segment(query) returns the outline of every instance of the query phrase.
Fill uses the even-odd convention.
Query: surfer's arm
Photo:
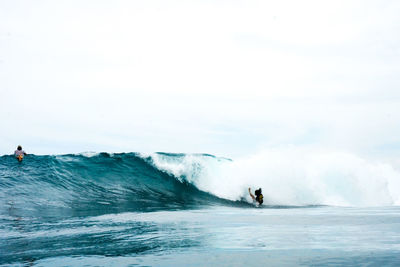
[[[248,189],[250,195],[254,202],[256,200],[255,196],[251,193],[251,188]]]

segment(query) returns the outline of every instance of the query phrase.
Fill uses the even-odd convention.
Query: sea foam
[[[153,164],[158,168],[173,175],[180,180],[184,179],[202,190],[222,198],[233,200],[245,199],[251,201],[247,191],[250,186],[253,191],[258,188],[262,188],[265,203],[272,205],[322,205],[345,206],[384,206],[400,204],[400,173],[393,168],[389,163],[378,162],[349,153],[337,151],[317,151],[295,148],[266,150],[246,157],[230,160],[187,154],[173,157],[168,154],[161,154],[155,153],[150,155]]]

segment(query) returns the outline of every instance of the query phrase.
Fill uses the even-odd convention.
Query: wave
[[[28,155],[22,162],[18,162],[13,156],[0,156],[0,200],[4,209],[10,209],[16,212],[22,212],[26,216],[55,216],[59,215],[70,216],[80,216],[95,215],[113,212],[142,211],[195,208],[206,205],[246,205],[244,201],[233,202],[200,190],[183,177],[176,177],[163,170],[157,168],[152,162],[151,158],[135,153],[110,154],[106,153],[85,153],[74,155],[44,156]],[[179,154],[168,154],[172,158],[180,158]],[[210,157],[207,155],[198,155],[198,157]]]
[[[400,174],[389,164],[372,162],[347,153],[324,153],[288,149],[265,151],[252,156],[234,160],[206,154],[182,154],[160,153],[145,154],[135,153],[89,153],[52,156],[48,155],[41,156],[29,155],[20,163],[11,156],[0,156],[0,200],[2,204],[2,214],[13,212],[22,213],[26,216],[84,216],[118,212],[162,210],[199,208],[203,206],[224,205],[239,207],[253,207],[247,191],[248,187],[262,187],[264,196],[265,207],[309,207],[321,205],[364,206],[400,205]]]
[[[293,147],[277,149],[272,149],[234,160],[212,157],[199,157],[195,155],[181,155],[177,157],[157,153],[149,155],[153,163],[157,168],[178,177],[182,177],[201,190],[222,198],[237,201],[245,199],[250,201],[247,191],[248,187],[263,188],[264,202],[271,206],[312,206],[316,205],[343,206],[383,206],[400,205],[400,173],[391,164],[362,158],[351,153],[332,151],[310,150]]]

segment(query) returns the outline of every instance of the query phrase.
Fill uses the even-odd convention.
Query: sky
[[[30,154],[60,154],[90,151],[125,152],[157,152],[206,153],[235,158],[267,149],[292,146],[346,151],[370,157],[400,158],[400,15],[400,1],[225,1],[221,0],[187,1],[103,1],[10,1],[0,0],[0,154],[11,154],[19,143]]]

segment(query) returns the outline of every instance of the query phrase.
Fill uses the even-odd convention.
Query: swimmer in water
[[[22,161],[23,157],[28,154],[23,150],[22,151],[22,147],[19,145],[17,148],[17,150],[15,150],[14,155],[18,160],[18,161]]]

